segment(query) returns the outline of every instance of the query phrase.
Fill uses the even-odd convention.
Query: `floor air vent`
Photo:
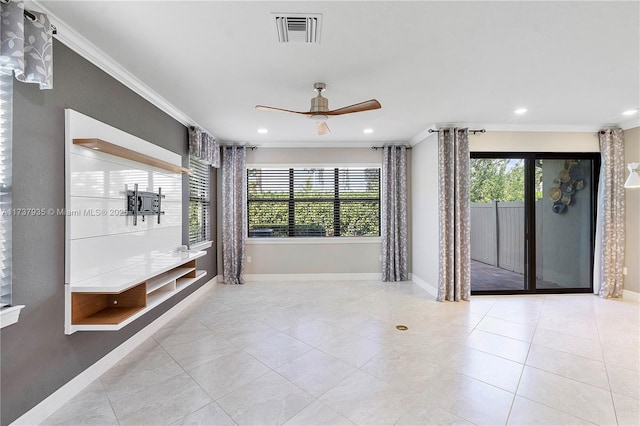
[[[320,42],[320,34],[321,14],[279,14],[274,14],[277,33],[279,43],[314,43],[316,44]]]

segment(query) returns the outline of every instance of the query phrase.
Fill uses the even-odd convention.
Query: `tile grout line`
[[[544,296],[542,305],[536,319],[536,324],[534,327],[534,332],[532,336],[526,356],[522,364],[522,369],[514,392],[514,396],[507,416],[506,424],[509,425],[509,420],[513,411],[514,406],[516,397],[520,396],[518,393],[524,372],[527,365],[527,361],[529,357],[534,338],[538,328],[538,324],[540,320],[540,316],[546,302],[546,296]]]
[[[609,394],[611,402],[613,409],[614,416],[618,425],[620,423],[618,417],[618,412],[613,395],[613,391],[612,389],[611,382],[609,374],[609,368],[608,368],[603,348],[603,344],[600,333],[600,328],[598,327],[598,323],[596,314],[592,304],[593,317],[596,324],[596,330],[598,341],[600,348],[608,384],[609,386]]]

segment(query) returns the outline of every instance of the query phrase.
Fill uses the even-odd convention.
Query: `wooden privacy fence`
[[[524,202],[502,202],[495,201],[487,203],[471,203],[470,212],[471,238],[471,259],[518,273],[524,273],[524,259],[525,255],[524,234],[524,221],[525,217]]]

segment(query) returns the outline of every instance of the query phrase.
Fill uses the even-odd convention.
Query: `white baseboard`
[[[370,281],[380,281],[382,277],[381,273],[319,273],[317,274],[245,274],[245,280],[248,281],[301,281],[332,281],[355,280],[359,281],[363,280]]]
[[[411,280],[420,287],[427,291],[430,294],[435,298],[437,298],[438,292],[436,286],[433,285],[423,280],[419,277],[414,274],[411,274]]]
[[[639,302],[640,302],[640,293],[624,289],[623,290],[623,299]]]
[[[214,284],[217,277],[214,277],[151,323],[72,379],[40,403],[14,421],[11,425],[31,425],[40,424],[65,404],[82,391],[123,358],[196,300]]]

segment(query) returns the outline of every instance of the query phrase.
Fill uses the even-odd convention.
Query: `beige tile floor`
[[[552,425],[577,424],[640,424],[640,304],[621,300],[603,300],[591,295],[473,297],[471,302],[439,303],[414,283],[334,282],[249,283],[242,286],[214,285],[206,294],[53,415],[44,423],[55,424],[307,425],[329,424],[422,425],[429,424]],[[396,324],[408,325],[409,331],[396,331]]]

